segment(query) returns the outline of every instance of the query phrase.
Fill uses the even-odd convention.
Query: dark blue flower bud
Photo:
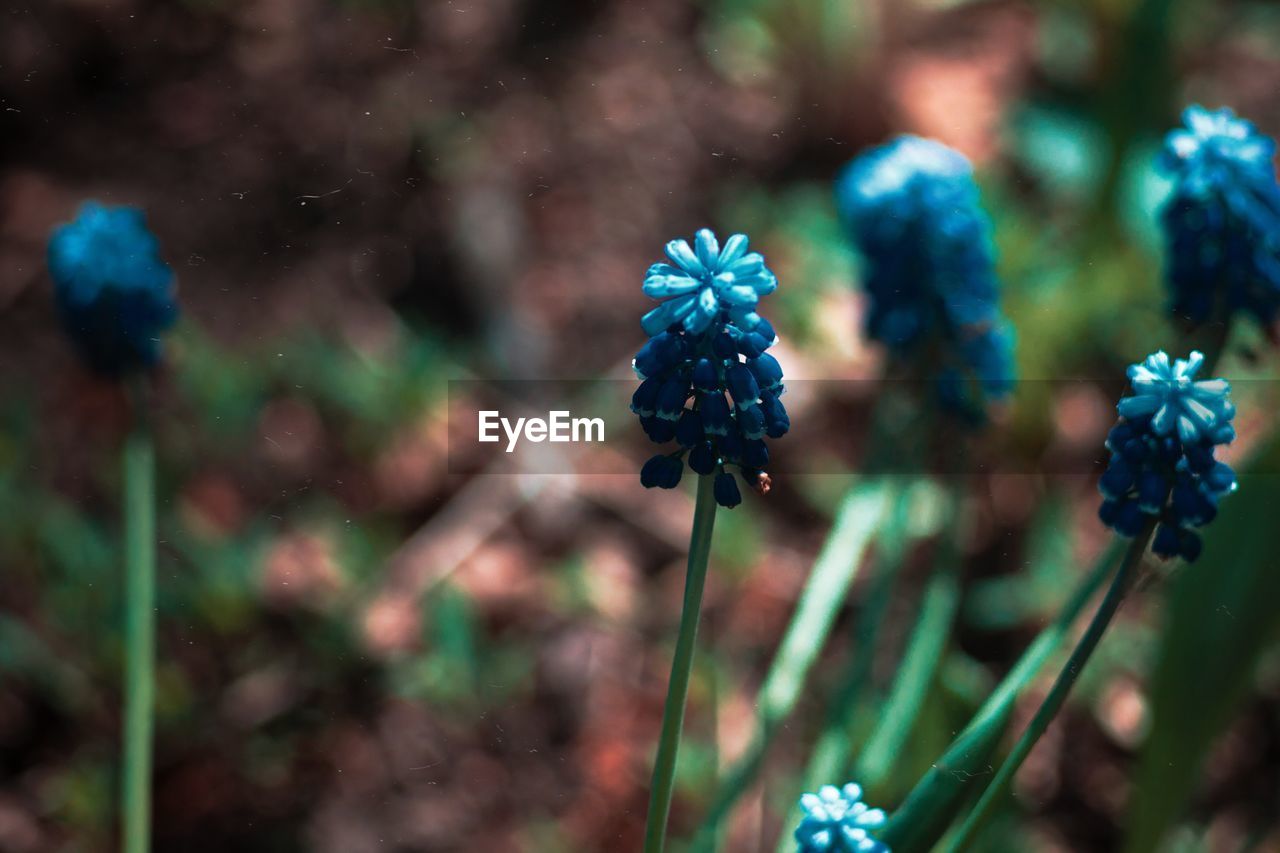
[[[712,350],[715,356],[722,361],[729,360],[736,360],[737,356],[737,349],[733,339],[728,332],[723,331],[712,338]]]
[[[684,405],[691,393],[691,386],[687,379],[679,377],[673,377],[664,382],[657,396],[656,407],[656,413],[658,417],[668,420],[676,420],[684,409]]]
[[[713,487],[713,493],[717,503],[726,508],[733,508],[741,503],[741,495],[733,474],[722,472],[716,475]]]
[[[719,375],[714,362],[707,358],[701,358],[695,365],[692,376],[694,386],[700,391],[708,393],[719,390]]]
[[[743,451],[744,441],[739,432],[735,429],[731,429],[727,434],[718,438],[717,445],[721,456],[727,461],[739,461]]]
[[[683,461],[678,457],[663,455],[656,455],[648,460],[641,469],[641,483],[646,489],[655,487],[667,489],[675,488],[680,481],[683,469]]]
[[[779,438],[789,431],[790,424],[789,417],[783,404],[779,397],[773,392],[763,391],[761,395],[761,407],[765,417],[767,435],[772,438]]]
[[[637,388],[633,395],[630,408],[632,412],[643,417],[653,416],[656,412],[657,397],[662,386],[662,380],[651,376],[643,381]]]
[[[649,340],[637,354],[633,363],[633,368],[640,377],[645,378],[652,377],[675,366],[680,360],[684,351],[684,340],[682,336],[665,331]]]
[[[681,415],[675,429],[675,438],[682,447],[693,447],[703,441],[704,435],[702,417],[697,411],[685,410]]]
[[[752,334],[761,337],[765,342],[764,349],[771,347],[777,340],[777,335],[775,330],[766,318],[761,317],[756,327],[752,330]]]
[[[730,415],[730,408],[722,392],[717,391],[712,393],[702,395],[700,402],[700,412],[702,416],[704,430],[707,435],[723,436],[731,430],[733,425]]]
[[[738,352],[750,359],[760,357],[771,344],[771,339],[767,339],[762,335],[754,331],[744,332],[737,337],[735,343]]]
[[[714,471],[719,461],[709,441],[703,441],[691,450],[688,457],[688,464],[691,470],[700,475],[708,475]]]
[[[671,441],[675,434],[675,423],[655,416],[640,417],[640,424],[651,441],[661,444]]]
[[[766,353],[747,361],[748,368],[756,379],[759,388],[763,391],[771,391],[777,389],[781,385],[783,374],[781,366],[773,356]]]
[[[1153,552],[1162,557],[1171,558],[1179,555],[1181,548],[1179,528],[1168,524],[1159,524],[1152,545]]]
[[[1216,516],[1217,508],[1213,501],[1205,495],[1195,482],[1188,478],[1180,478],[1172,489],[1170,507],[1173,518],[1185,526],[1202,526],[1208,523]]]
[[[1134,537],[1140,533],[1144,523],[1144,516],[1135,500],[1124,500],[1117,502],[1115,510],[1115,521],[1112,526],[1120,534],[1129,537]]]
[[[726,372],[726,382],[729,393],[738,408],[743,409],[757,402],[759,398],[759,388],[755,378],[745,364],[736,362],[730,364]]]
[[[1143,512],[1150,514],[1156,514],[1160,512],[1168,501],[1170,490],[1169,482],[1163,474],[1153,471],[1143,471],[1136,479],[1138,503]]]
[[[761,439],[765,434],[766,430],[765,417],[760,404],[753,404],[739,411],[737,417],[739,428],[745,438],[750,439]]]
[[[1123,457],[1115,456],[1099,481],[1099,490],[1105,497],[1116,499],[1126,494],[1134,486],[1134,474]]]
[[[1234,491],[1237,486],[1237,476],[1231,467],[1225,463],[1215,462],[1212,468],[1205,474],[1204,481],[1215,493],[1228,493]]]

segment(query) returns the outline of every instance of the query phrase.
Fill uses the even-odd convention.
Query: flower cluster
[[[961,154],[936,141],[906,135],[860,156],[845,168],[836,183],[837,206],[865,261],[865,285],[871,299],[865,325],[868,336],[885,344],[898,360],[931,348],[930,370],[937,370],[942,400],[955,411],[970,414],[982,411],[984,400],[1003,398],[1011,389],[1014,375],[1012,330],[999,308],[1000,287],[994,271],[994,255],[988,219],[981,208],[971,166]]]
[[[634,393],[631,407],[649,438],[657,443],[678,442],[679,450],[650,458],[641,469],[641,482],[647,487],[674,488],[680,480],[686,459],[691,470],[701,475],[715,474],[714,495],[720,506],[733,507],[741,502],[740,490],[726,466],[734,464],[751,487],[767,488],[768,478],[763,472],[770,456],[763,437],[779,438],[789,430],[789,419],[782,401],[782,370],[777,360],[765,351],[777,340],[773,327],[755,311],[759,297],[772,292],[778,284],[759,253],[749,252],[747,236],[735,233],[720,247],[714,233],[704,228],[696,234],[693,248],[684,240],[674,240],[665,247],[670,262],[651,266],[643,285],[646,294],[663,302],[643,317],[642,326],[651,337],[636,355],[633,366],[642,383]]]
[[[1220,497],[1237,489],[1236,476],[1230,466],[1214,459],[1214,447],[1234,440],[1235,433],[1231,423],[1235,410],[1228,398],[1229,384],[1223,379],[1194,380],[1205,359],[1199,351],[1174,362],[1161,350],[1127,370],[1134,393],[1117,404],[1121,420],[1111,431],[1106,442],[1112,458],[1098,485],[1105,499],[1098,514],[1105,524],[1126,537],[1136,536],[1150,518],[1158,523],[1152,549],[1159,555],[1195,560],[1201,551],[1201,538],[1193,531],[1214,519]]]
[[[75,221],[56,228],[48,244],[48,263],[55,285],[55,297],[65,329],[90,367],[103,374],[115,376],[151,366],[160,356],[159,334],[173,323],[179,313],[174,299],[172,271],[160,256],[158,243],[146,226],[143,212],[132,208],[109,208],[90,201],[82,206]]]
[[[1172,292],[1172,310],[1196,325],[1211,319],[1225,321],[1230,311],[1245,310],[1269,327],[1280,310],[1280,190],[1272,162],[1276,143],[1227,108],[1214,111],[1191,105],[1183,114],[1185,128],[1168,133],[1159,165],[1174,181],[1173,191],[1161,214],[1167,249],[1167,279]]]
[[[823,786],[816,794],[806,793],[799,799],[803,816],[794,833],[794,837],[798,844],[798,853],[889,853],[889,847],[868,834],[885,823],[886,815],[881,809],[871,809],[861,801],[862,789],[858,784],[850,783],[841,788],[831,785]]]

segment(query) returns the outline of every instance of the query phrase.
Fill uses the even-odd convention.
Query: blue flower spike
[[[1194,104],[1183,112],[1184,127],[1168,133],[1158,166],[1173,180],[1173,190],[1160,215],[1167,248],[1166,275],[1173,313],[1195,326],[1211,321],[1224,322],[1236,311],[1250,313],[1270,332],[1280,310],[1280,189],[1273,164],[1276,142],[1226,108],[1211,111]]]
[[[178,318],[171,269],[160,256],[158,242],[146,226],[143,212],[135,208],[103,206],[92,201],[84,204],[73,222],[55,228],[48,246],[48,264],[55,286],[55,298],[63,326],[87,364],[100,374],[117,377],[153,366],[160,359],[160,334]]]
[[[700,475],[715,475],[714,494],[718,504],[729,509],[741,503],[741,493],[727,468],[735,465],[746,483],[761,493],[767,493],[771,479],[761,470],[770,458],[763,437],[779,438],[790,429],[790,421],[780,397],[784,392],[782,367],[767,351],[777,341],[773,326],[756,312],[760,298],[777,288],[777,280],[760,253],[749,252],[747,236],[735,233],[721,245],[711,230],[701,229],[692,243],[675,239],[665,246],[669,262],[652,265],[643,282],[644,293],[662,304],[645,314],[640,323],[650,339],[637,354],[632,366],[642,381],[630,404],[650,440],[663,445],[674,438],[681,448],[669,455],[656,456],[645,465],[641,480],[646,487],[675,488],[686,457],[690,468]]]
[[[794,833],[799,853],[890,853],[890,848],[869,834],[884,825],[887,817],[882,810],[869,808],[862,800],[862,789],[858,784],[850,783],[841,788],[831,785],[824,786],[816,793],[805,793],[800,799],[802,818]]]
[[[983,420],[987,403],[1003,399],[1011,391],[1015,374],[1012,328],[1001,312],[990,223],[981,206],[970,163],[962,154],[938,142],[907,135],[858,156],[838,177],[835,189],[839,212],[864,261],[863,279],[870,300],[865,324],[868,337],[884,344],[894,360],[910,365],[919,352],[931,348],[936,354],[928,366],[937,379],[939,400],[946,409],[976,421]]]
[[[1229,399],[1230,384],[1221,379],[1196,380],[1205,358],[1196,351],[1187,359],[1172,360],[1161,350],[1127,369],[1133,393],[1121,399],[1117,407],[1121,420],[1110,432],[1106,445],[1112,456],[1098,484],[1104,499],[1098,514],[1103,522],[1124,537],[1136,536],[1149,518],[1158,522],[1152,549],[1161,557],[1195,561],[1202,548],[1196,529],[1214,520],[1220,498],[1236,490],[1237,478],[1230,466],[1214,459],[1214,447],[1234,441],[1234,406]]]

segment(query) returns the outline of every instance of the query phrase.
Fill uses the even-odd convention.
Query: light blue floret
[[[666,245],[665,252],[671,263],[654,264],[647,273],[642,289],[649,297],[663,301],[661,305],[644,315],[641,326],[651,337],[677,324],[690,334],[700,335],[718,321],[728,321],[747,333],[756,327],[761,319],[754,312],[759,297],[773,292],[777,286],[776,278],[766,265],[762,254],[748,251],[748,238],[743,234],[733,234],[721,248],[716,237],[708,228],[696,232],[693,248],[685,239],[673,240]]]
[[[1235,410],[1228,397],[1230,386],[1225,379],[1195,381],[1194,377],[1206,361],[1202,353],[1194,350],[1189,358],[1172,361],[1163,350],[1149,356],[1143,363],[1130,365],[1128,374],[1134,393],[1120,401],[1117,408],[1123,417],[1133,419],[1149,416],[1152,430],[1159,436],[1167,436],[1175,431],[1182,443],[1189,444],[1206,439],[1218,443],[1225,430],[1230,430]]]
[[[861,801],[862,789],[858,784],[850,783],[841,788],[831,785],[822,786],[817,793],[805,793],[799,803],[803,816],[794,833],[799,853],[889,853],[889,847],[871,836],[870,832],[884,825],[887,817],[882,810],[870,808]]]

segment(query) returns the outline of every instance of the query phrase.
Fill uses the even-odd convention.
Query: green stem
[[[136,429],[126,440],[123,451],[125,506],[125,650],[124,747],[122,784],[123,846],[124,853],[145,853],[149,850],[151,766],[155,656],[155,512],[154,457],[151,435],[145,417],[140,410]]]
[[[700,475],[689,552],[681,620],[664,709],[661,734],[653,773],[644,849],[646,853],[660,853],[664,848],[667,822],[672,799],[677,757],[693,660],[696,638],[716,510],[713,488],[714,475]]]
[[[1044,628],[974,715],[969,723],[912,790],[899,808],[894,811],[880,838],[898,853],[915,853],[931,849],[950,823],[966,796],[990,771],[989,756],[999,742],[1018,697],[1064,640],[1071,626],[1105,581],[1119,553],[1120,538],[1116,538],[1094,564],[1052,623]]]
[[[1015,773],[1059,711],[1132,585],[1155,527],[1155,520],[1149,520],[1139,534],[1132,541],[1101,604],[1037,712],[973,810],[962,825],[948,850],[957,853],[970,846],[997,799],[1002,796]]]

